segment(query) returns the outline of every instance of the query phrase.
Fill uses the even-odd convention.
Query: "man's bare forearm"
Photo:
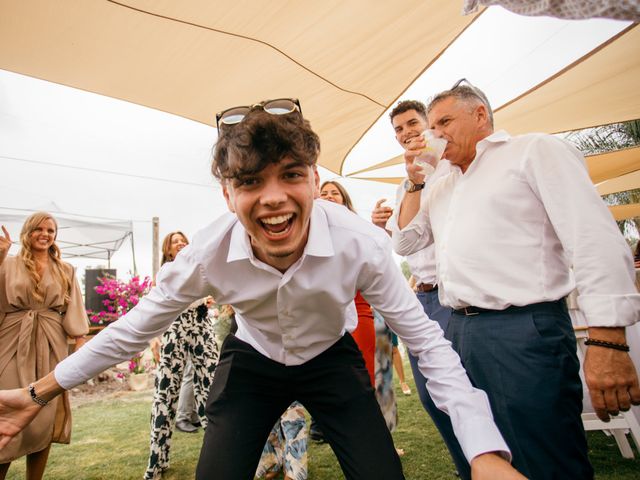
[[[420,208],[421,191],[414,192],[406,192],[399,208],[398,221],[398,227],[402,229],[411,222],[418,212]]]

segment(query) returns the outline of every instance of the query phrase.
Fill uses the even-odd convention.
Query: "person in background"
[[[162,336],[156,375],[154,397],[152,405],[150,439],[150,452],[147,469],[144,476],[145,480],[157,480],[169,467],[169,454],[172,437],[172,428],[185,375],[191,375],[195,407],[200,424],[206,428],[205,403],[218,360],[218,349],[212,323],[208,317],[208,306],[213,300],[209,297],[194,301],[170,326]],[[166,235],[163,241],[161,267],[175,260],[181,250],[189,244],[185,235],[179,230]],[[189,433],[198,429],[190,423],[182,426]],[[186,406],[187,414],[190,418],[193,407]],[[190,363],[192,367],[190,374],[186,368]]]
[[[401,390],[404,395],[411,395],[411,390],[409,386],[406,382],[402,360],[402,357],[400,353],[399,348],[398,338],[396,334],[392,332],[392,338],[391,336],[392,346],[392,359],[395,370],[398,376],[399,383]]]
[[[406,260],[415,284],[413,289],[426,314],[433,320],[437,321],[447,338],[447,330],[452,309],[441,305],[438,296],[438,289],[435,245],[431,241],[421,249],[406,256]],[[408,351],[409,361],[418,395],[425,410],[431,418],[442,438],[456,467],[456,475],[465,480],[470,480],[471,476],[470,467],[454,433],[449,416],[435,405],[426,387],[427,380],[423,375],[419,367],[417,358]],[[427,128],[427,118],[426,107],[422,102],[415,100],[402,100],[389,113],[390,123],[394,130],[396,141],[404,150],[415,138],[423,138],[423,133]],[[424,187],[409,184],[405,179],[399,186],[396,193],[396,216],[405,195],[412,194],[424,196],[434,182],[442,176],[448,174],[450,169],[449,162],[443,159],[438,162],[435,172],[426,179]],[[393,208],[383,206],[383,200],[377,202],[372,214],[372,222],[382,228],[397,223]],[[393,227],[386,229],[393,236]]]
[[[370,305],[365,301],[359,291],[354,299],[354,302],[357,314],[357,326],[351,334],[356,342],[363,356],[372,386],[375,388],[375,365],[376,343],[376,334],[373,317]],[[351,199],[345,188],[339,183],[335,181],[325,181],[320,188],[320,198],[344,206],[355,214],[356,212]],[[310,438],[317,442],[324,442],[324,435],[312,417],[310,427]]]
[[[0,389],[25,388],[33,392],[31,384],[53,370],[59,361],[68,356],[68,337],[76,338],[76,349],[81,345],[89,324],[80,289],[72,266],[61,260],[61,254],[56,242],[58,228],[56,220],[47,212],[37,212],[28,217],[24,223],[20,235],[20,250],[17,256],[8,256],[11,243],[10,234],[3,225],[0,237]],[[43,407],[33,422],[11,440],[0,452],[0,479],[4,480],[12,461],[26,455],[26,480],[39,480],[43,477],[52,443],[70,443],[72,422],[68,392],[63,394]]]
[[[293,402],[276,423],[270,434],[264,447],[256,473],[256,477],[272,480],[282,471],[283,480],[306,480],[308,475],[308,460],[307,456],[308,438],[304,407],[298,402]]]

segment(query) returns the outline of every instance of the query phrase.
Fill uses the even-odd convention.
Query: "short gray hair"
[[[461,79],[450,89],[439,93],[430,99],[427,108],[427,116],[436,104],[450,97],[453,97],[468,103],[471,102],[480,102],[486,107],[491,127],[493,127],[493,111],[485,94],[480,90],[472,85],[465,79]],[[465,81],[466,85],[462,84]]]

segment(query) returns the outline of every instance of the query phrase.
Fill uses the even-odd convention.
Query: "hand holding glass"
[[[414,158],[414,164],[420,167],[420,173],[426,176],[430,175],[434,172],[438,162],[441,159],[447,144],[447,140],[435,136],[433,130],[428,129],[423,132],[423,134],[426,146],[421,154]]]

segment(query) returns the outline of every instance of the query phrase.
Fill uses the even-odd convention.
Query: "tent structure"
[[[87,217],[80,218],[76,216],[58,212],[50,208],[46,210],[54,214],[58,225],[58,236],[56,242],[60,249],[63,258],[90,258],[107,260],[108,265],[113,255],[127,239],[130,239],[133,256],[133,269],[136,270],[135,261],[135,252],[133,242],[133,227],[131,221],[93,218]],[[5,225],[12,236],[14,244],[12,253],[17,253],[19,246],[19,233],[26,218],[32,214],[34,210],[5,208],[0,206],[0,224]]]

